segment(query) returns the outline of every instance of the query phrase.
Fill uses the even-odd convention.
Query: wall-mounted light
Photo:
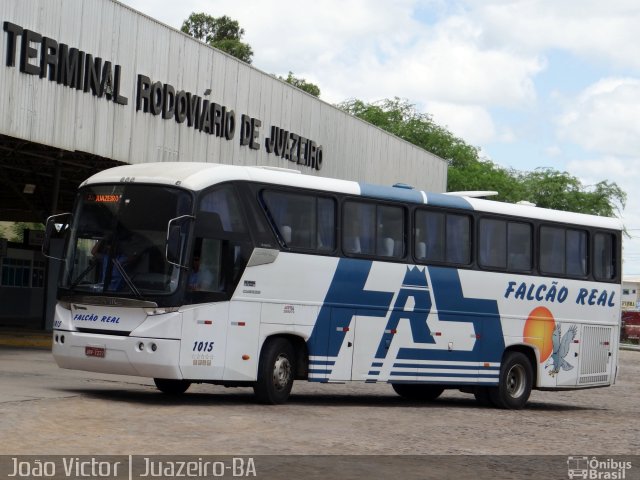
[[[25,184],[23,191],[24,194],[33,194],[36,188],[36,185],[32,184]]]

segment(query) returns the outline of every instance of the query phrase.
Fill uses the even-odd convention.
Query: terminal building
[[[293,168],[305,174],[380,184],[407,183],[428,191],[439,192],[446,190],[446,161],[356,118],[280,80],[184,34],[114,0],[3,0],[0,4],[2,25],[0,84],[0,221],[43,223],[49,215],[71,211],[78,185],[88,176],[112,166],[163,161],[196,161],[239,165]],[[0,242],[0,325],[50,329],[58,272],[56,261],[49,261],[40,254],[40,236],[31,234],[23,244]]]

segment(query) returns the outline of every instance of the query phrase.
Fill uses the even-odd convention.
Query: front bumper
[[[60,330],[54,330],[52,353],[57,364],[62,368],[104,373],[154,378],[183,379],[179,366],[181,341],[176,339],[160,339],[114,335],[92,334]],[[106,349],[104,357],[86,356],[86,347],[97,347]]]

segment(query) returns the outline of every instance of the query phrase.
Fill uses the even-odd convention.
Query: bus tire
[[[283,404],[288,400],[293,384],[295,373],[295,352],[290,342],[283,338],[273,338],[265,342],[259,360],[257,381],[253,388],[257,399],[260,403],[269,404]]]
[[[499,383],[497,387],[493,387],[489,390],[491,402],[498,408],[507,409],[520,409],[524,407],[528,400],[532,389],[533,373],[532,367],[529,360],[526,355],[520,352],[511,351],[506,354],[502,363],[500,372]]]
[[[191,382],[184,380],[154,378],[154,382],[157,388],[162,392],[169,395],[180,395],[186,392],[186,390],[191,386]]]
[[[414,401],[432,401],[438,398],[443,393],[444,388],[438,385],[424,384],[416,384],[394,383],[392,386],[395,392],[403,398]]]

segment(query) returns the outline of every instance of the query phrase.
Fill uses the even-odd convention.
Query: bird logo
[[[557,324],[553,332],[552,337],[553,350],[550,357],[550,360],[545,367],[546,369],[551,363],[552,367],[548,374],[554,376],[558,374],[560,370],[568,371],[574,368],[565,358],[569,352],[570,346],[577,334],[577,325],[571,325],[566,333],[562,336],[561,325]]]

